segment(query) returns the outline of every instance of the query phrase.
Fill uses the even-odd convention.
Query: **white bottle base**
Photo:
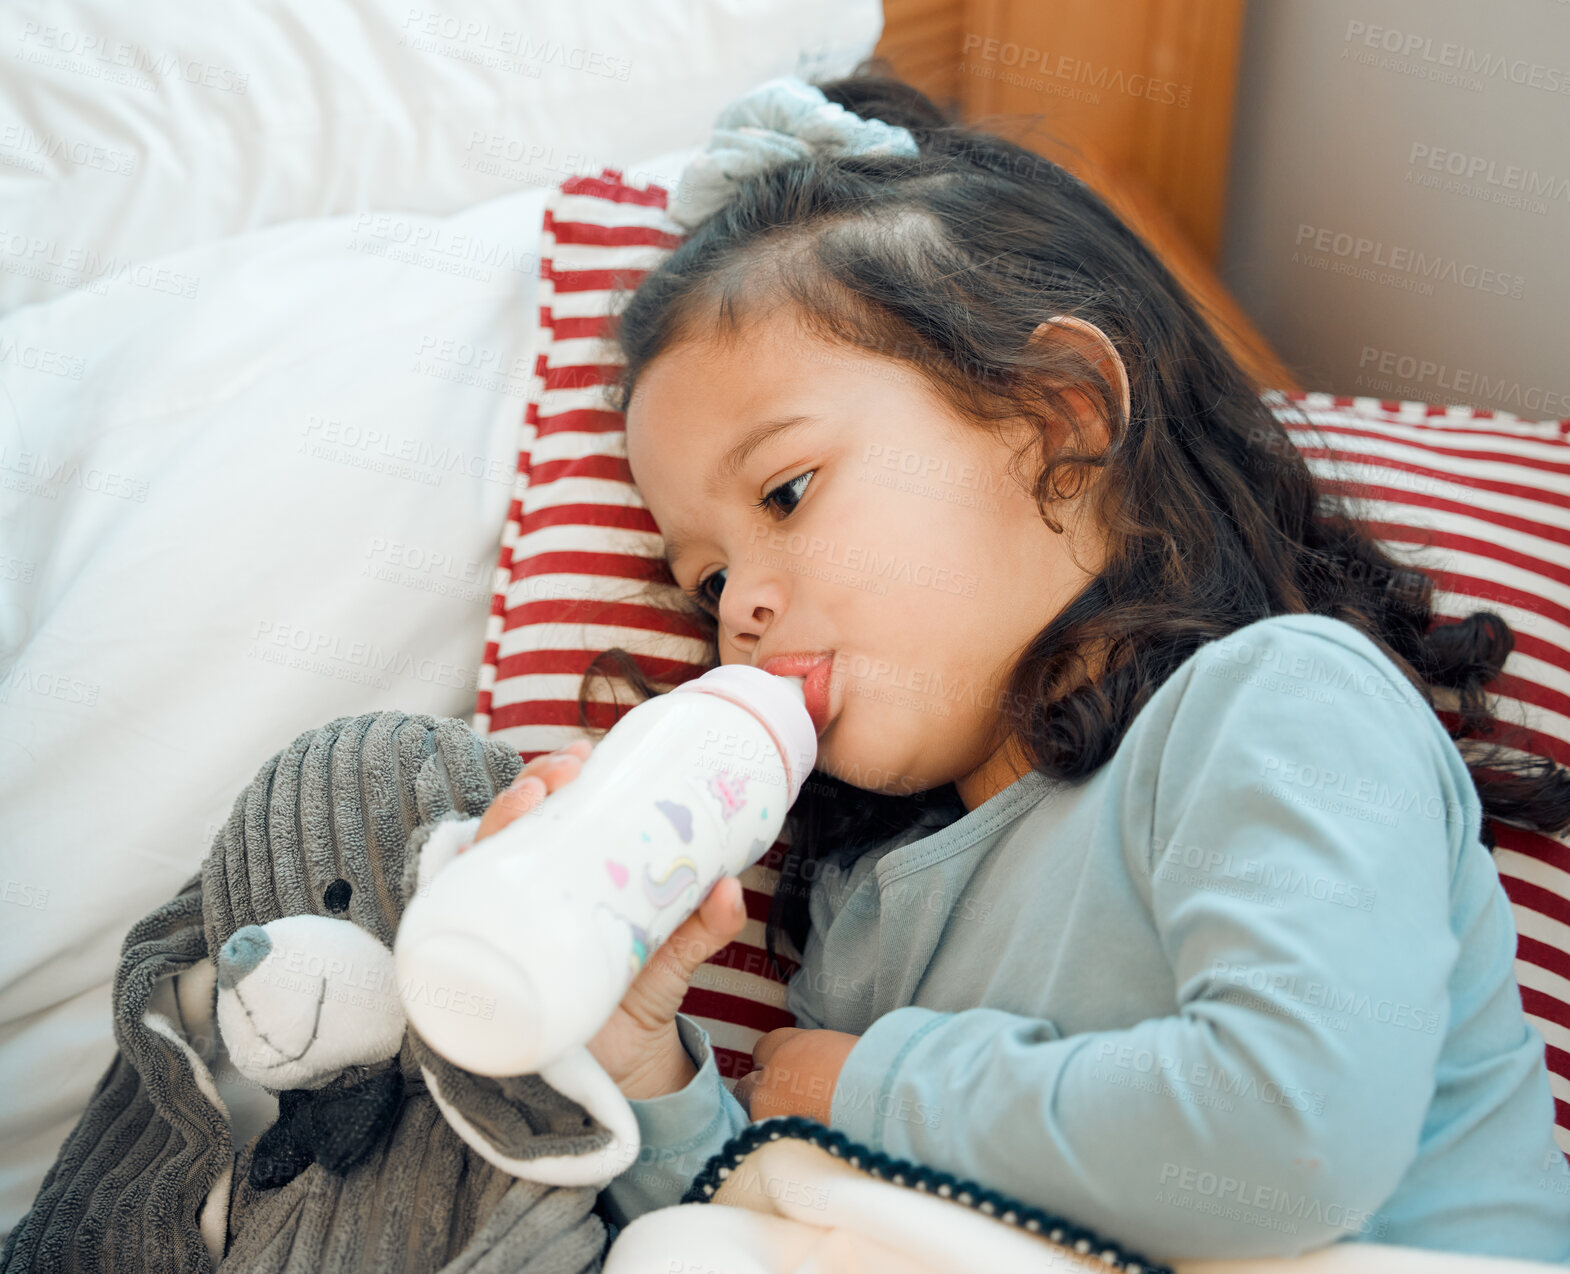
[[[399,975],[405,989],[405,1010],[420,1035],[452,1063],[477,1074],[498,1077],[537,1073],[552,1058],[541,1055],[540,1046],[545,1037],[542,1005],[530,977],[511,960],[482,938],[449,932],[428,937],[412,951],[400,952]]]

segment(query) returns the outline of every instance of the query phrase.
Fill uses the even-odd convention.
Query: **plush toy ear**
[[[515,749],[495,740],[485,740],[457,718],[440,719],[427,737],[430,753],[415,777],[415,799],[419,820],[406,847],[401,884],[401,899],[404,906],[471,841],[483,813],[524,767]]]
[[[558,1186],[605,1186],[633,1164],[642,1145],[636,1119],[623,1094],[586,1048],[576,1047],[538,1074],[493,1078],[462,1070],[435,1053],[411,1025],[407,1041],[434,1101],[454,1131],[481,1156],[513,1177]]]
[[[13,1230],[0,1261],[3,1270],[83,1268],[208,1274],[224,1254],[233,1155],[228,1115],[208,1063],[216,1051],[211,1004],[213,982],[204,933],[200,872],[176,896],[129,929],[113,985],[112,1002],[117,1053],[45,1179],[30,1211]]]
[[[443,1116],[463,1140],[499,1169],[520,1178],[557,1186],[605,1185],[637,1158],[640,1142],[636,1120],[623,1094],[586,1048],[576,1048],[539,1074],[498,1078],[479,1076],[455,1066],[432,1049],[410,1024],[406,1042]],[[482,813],[524,767],[515,750],[497,741],[483,739],[457,719],[446,719],[432,733],[433,751],[417,773],[415,798],[422,821],[409,838],[402,882],[405,905],[472,839]]]

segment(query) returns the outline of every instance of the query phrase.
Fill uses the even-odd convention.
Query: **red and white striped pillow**
[[[503,537],[475,720],[476,729],[512,743],[526,760],[578,738],[576,697],[582,673],[593,655],[613,645],[627,648],[648,677],[675,683],[703,671],[702,636],[674,608],[660,609],[642,590],[648,580],[675,589],[662,561],[659,533],[630,480],[621,417],[605,408],[599,393],[619,372],[614,346],[603,339],[613,283],[630,287],[680,243],[682,229],[665,215],[666,191],[625,185],[619,172],[607,169],[599,178],[573,178],[552,194],[545,213],[536,369],[523,429],[517,486]],[[1516,632],[1516,646],[1496,684],[1503,714],[1526,721],[1530,750],[1570,764],[1570,422],[1528,422],[1507,414],[1311,394],[1268,394],[1266,400],[1329,489],[1348,496],[1394,553],[1436,576],[1436,615],[1458,619],[1481,607],[1499,611]],[[1496,860],[1520,930],[1517,969],[1526,1013],[1546,1038],[1561,1144],[1570,1151],[1570,841],[1496,824]],[[741,936],[698,970],[682,1008],[710,1032],[719,1070],[728,1083],[750,1070],[752,1044],[763,1031],[794,1024],[764,951],[763,931],[787,838],[741,877],[750,921]],[[610,726],[631,704],[594,702],[592,724]]]

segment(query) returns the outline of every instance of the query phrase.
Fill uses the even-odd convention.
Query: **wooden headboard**
[[[1236,357],[1265,386],[1290,390],[1302,387],[1223,285],[1216,273],[1223,223],[1244,0],[884,0],[885,30],[875,51],[889,69],[965,119],[1060,162],[1098,191],[1186,286]]]

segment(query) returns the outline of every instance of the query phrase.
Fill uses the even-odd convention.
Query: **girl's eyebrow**
[[[722,457],[715,475],[705,486],[705,494],[711,498],[718,497],[728,481],[734,478],[753,451],[775,436],[801,424],[820,419],[812,415],[797,415],[763,422],[752,428]]]

